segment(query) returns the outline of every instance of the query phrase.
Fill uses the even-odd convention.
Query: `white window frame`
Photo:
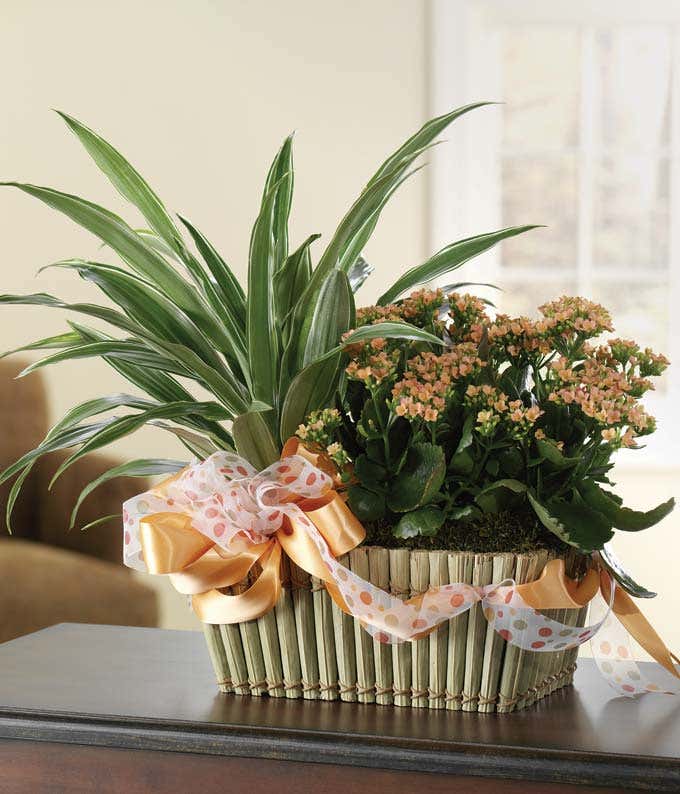
[[[680,450],[680,380],[680,0],[629,0],[550,2],[543,0],[431,0],[429,26],[430,60],[429,100],[431,115],[438,115],[454,107],[482,99],[497,99],[500,94],[500,67],[492,56],[498,34],[494,27],[521,23],[552,24],[577,23],[584,27],[584,47],[592,51],[594,26],[636,23],[665,23],[673,25],[671,125],[669,152],[671,168],[669,272],[648,271],[650,281],[663,275],[663,282],[669,281],[669,350],[661,351],[669,355],[673,364],[665,375],[668,387],[666,399],[655,399],[650,409],[658,417],[661,431],[651,438],[650,449],[621,456],[620,464],[633,467],[641,465],[678,466],[677,454]],[[455,123],[447,134],[448,144],[435,149],[429,174],[429,250],[436,250],[453,240],[502,226],[500,191],[501,117],[491,106]],[[592,180],[587,168],[592,166],[593,143],[589,135],[590,125],[584,123],[579,148],[579,247],[576,275],[579,293],[588,296],[592,281],[590,231],[592,224]],[[554,277],[553,270],[501,270],[497,248],[478,258],[462,275],[467,280],[495,283],[507,289],[518,288],[529,279]],[[581,120],[585,119],[596,101],[586,65],[581,78]],[[617,271],[611,273],[613,290],[623,281],[640,280],[634,274]],[[599,278],[608,274],[598,269]]]

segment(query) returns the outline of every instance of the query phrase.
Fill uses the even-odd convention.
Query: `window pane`
[[[605,281],[597,281],[593,284],[592,299],[604,305],[611,312],[614,328],[614,335],[624,338],[632,338],[644,347],[649,346],[659,353],[669,354],[669,311],[668,300],[669,292],[666,284],[650,284],[644,281],[627,283],[614,283],[609,279]]]
[[[535,148],[562,148],[576,145],[578,137],[579,77],[580,40],[577,28],[534,25],[521,25],[505,29],[502,34],[502,51],[501,60],[504,106],[504,121],[503,142],[506,147]]]
[[[530,224],[546,224],[548,228],[534,230],[504,242],[501,254],[502,267],[551,266],[571,269],[575,268],[577,252],[577,169],[575,156],[570,153],[559,156],[528,157],[506,156],[502,163],[502,226]]]
[[[535,319],[538,315],[538,306],[564,295],[575,295],[577,291],[576,281],[569,279],[560,279],[557,275],[553,280],[539,280],[528,278],[519,282],[503,282],[504,291],[493,297],[499,311],[514,316],[526,316]]]
[[[670,117],[669,108],[670,100],[671,48],[670,29],[651,26],[620,27],[599,31],[596,37],[596,57],[601,78],[600,136],[603,147],[612,148],[642,150],[657,149],[668,144]]]
[[[603,158],[595,167],[593,237],[593,260],[596,268],[615,265],[638,270],[645,267],[656,268],[667,266],[669,254],[669,213],[670,197],[669,188],[670,166],[668,159],[642,154],[626,158]]]

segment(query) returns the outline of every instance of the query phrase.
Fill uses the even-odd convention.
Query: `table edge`
[[[680,759],[540,748],[527,747],[486,745],[458,742],[446,743],[365,735],[341,736],[288,728],[258,727],[228,724],[208,726],[204,723],[149,721],[137,718],[109,718],[24,710],[20,712],[0,709],[0,738],[86,745],[129,750],[146,750],[343,765],[402,771],[414,771],[465,776],[615,786],[663,792],[680,790]]]

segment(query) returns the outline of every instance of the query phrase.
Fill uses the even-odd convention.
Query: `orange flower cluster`
[[[638,376],[633,368],[626,370],[619,368],[611,346],[603,347],[587,351],[591,354],[576,367],[563,356],[551,363],[551,373],[554,379],[554,390],[548,395],[548,399],[558,405],[574,405],[599,425],[602,439],[616,446],[634,447],[636,436],[651,433],[655,428],[655,421],[638,402],[638,398],[652,386],[651,382]],[[613,340],[615,347],[620,350],[619,340]]]
[[[512,318],[506,315],[498,315],[488,327],[488,340],[492,349],[513,359],[524,358],[532,359],[550,354],[556,348],[564,350],[564,343],[574,343],[581,344],[607,330],[612,330],[610,314],[601,306],[584,298],[564,296],[538,308],[544,317],[535,321],[525,317]]]
[[[444,299],[442,290],[432,290],[422,289],[415,291],[398,303],[393,303],[382,306],[370,306],[357,309],[357,326],[361,326],[384,322],[393,322],[404,321],[422,328],[439,327],[438,312]]]
[[[601,305],[582,297],[563,296],[558,299],[540,306],[539,311],[548,321],[551,335],[569,339],[576,335],[583,339],[593,338],[604,332],[613,330],[611,317],[608,311]]]
[[[392,409],[397,415],[412,419],[420,418],[427,422],[436,422],[453,392],[455,385],[462,380],[478,374],[484,364],[478,356],[476,346],[472,343],[462,343],[439,355],[429,352],[421,353],[408,361],[404,378],[395,385],[392,391]]]
[[[660,376],[670,364],[669,360],[661,354],[656,354],[649,348],[641,349],[634,341],[615,338],[607,341],[606,345],[602,345],[593,352],[598,359],[613,366],[617,363],[629,373],[629,378],[636,376],[643,379],[653,376]]]
[[[495,320],[488,328],[488,340],[490,345],[497,350],[503,351],[512,358],[517,358],[524,354],[534,354],[545,355],[551,352],[552,344],[550,340],[551,324],[544,320],[533,321],[525,317],[511,318],[506,315],[498,315]]]
[[[478,297],[468,294],[453,293],[448,295],[449,310],[448,315],[453,322],[447,325],[446,330],[450,338],[459,341],[472,341],[479,344],[483,336],[483,330],[489,321],[484,302]]]
[[[478,386],[470,384],[467,389],[465,396],[465,404],[472,409],[477,411],[476,422],[476,429],[482,436],[492,436],[501,422],[510,436],[517,439],[527,435],[531,432],[537,420],[544,412],[536,405],[526,407],[521,400],[510,400],[504,392],[488,384]]]
[[[349,461],[349,457],[340,443],[334,440],[335,431],[342,425],[342,419],[340,413],[337,409],[324,409],[311,412],[306,423],[299,425],[296,432],[297,437],[324,451],[335,463],[341,470]]]
[[[365,344],[352,346],[348,351],[352,358],[345,371],[350,379],[363,382],[366,387],[372,390],[376,388],[385,381],[390,381],[396,377],[401,353],[398,346],[388,347],[386,339],[381,338],[372,340]]]
[[[368,306],[357,310],[357,327],[384,322],[404,322],[436,332],[444,327],[438,319],[438,312],[443,300],[443,291],[422,289],[412,293],[399,303],[382,306]],[[362,344],[350,345],[346,349],[352,359],[346,369],[346,373],[351,379],[363,382],[370,390],[395,378],[403,344],[401,340],[386,340],[381,338]]]

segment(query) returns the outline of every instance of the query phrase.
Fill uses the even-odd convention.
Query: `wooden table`
[[[620,699],[609,689],[589,660],[581,661],[575,685],[526,710],[508,715],[405,709],[344,703],[241,697],[217,693],[201,633],[63,624],[0,646],[0,792],[157,792],[203,794],[214,792],[355,794],[369,792],[394,794],[456,792],[604,792],[632,788],[654,791],[680,791],[680,698],[652,695],[636,700]]]

